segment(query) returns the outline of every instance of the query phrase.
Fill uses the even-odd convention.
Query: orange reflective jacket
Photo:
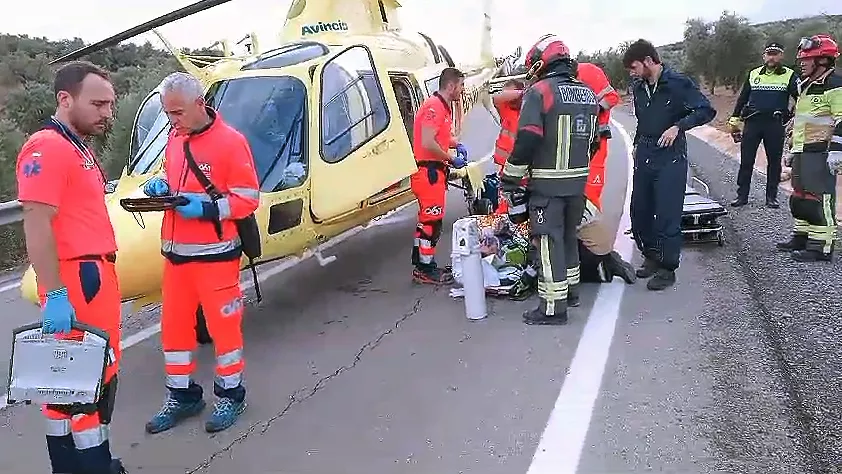
[[[197,196],[206,201],[211,201],[210,197],[188,167],[184,151],[185,140],[189,143],[191,153],[199,168],[224,197],[217,201],[218,217],[211,219],[186,219],[173,210],[165,211],[162,226],[162,252],[166,258],[174,263],[194,261],[222,261],[239,259],[242,251],[240,238],[234,221],[248,216],[257,209],[259,202],[259,185],[249,144],[242,134],[224,122],[221,116],[209,109],[212,119],[211,124],[201,130],[187,134],[178,134],[172,130],[165,151],[165,172],[172,194]]]
[[[506,161],[514,148],[515,139],[519,116],[519,108],[515,108],[514,104],[510,103],[506,103],[498,105],[497,107],[501,120],[501,129],[495,144],[495,149],[493,158],[495,163],[501,166],[505,165]]]
[[[611,86],[607,77],[603,70],[597,66],[591,63],[578,63],[577,78],[593,90],[599,103],[600,109],[598,117],[599,133],[601,134],[609,132],[610,110],[619,103],[620,97],[616,90]]]
[[[590,161],[588,179],[585,189],[585,197],[601,211],[601,196],[604,185],[605,171],[605,161],[607,157],[608,139],[610,135],[610,109],[619,103],[620,97],[610,84],[607,77],[601,68],[591,63],[580,63],[578,67],[577,78],[594,91],[600,106],[600,111],[598,117],[598,132],[601,136],[600,143],[600,148]]]

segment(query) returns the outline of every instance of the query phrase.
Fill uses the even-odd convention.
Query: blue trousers
[[[673,271],[678,268],[682,243],[681,222],[688,165],[685,140],[677,140],[672,146],[661,148],[655,142],[640,140],[634,158],[633,186],[630,207],[631,220],[633,235],[638,248],[646,258],[658,262],[662,268]]]

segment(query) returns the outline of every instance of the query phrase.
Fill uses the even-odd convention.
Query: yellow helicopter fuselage
[[[255,262],[263,263],[301,254],[338,235],[414,200],[408,178],[417,169],[411,147],[412,124],[415,111],[438,87],[438,75],[453,60],[438,57],[431,45],[396,31],[343,31],[341,23],[338,31],[310,31],[276,49],[239,58],[225,58],[201,69],[184,55],[173,51],[185,68],[204,80],[210,104],[219,110],[222,117],[249,138],[261,182],[261,199],[256,215],[261,232],[262,256]],[[113,193],[107,194],[106,201],[118,244],[117,272],[123,300],[145,304],[159,300],[164,261],[160,251],[160,229],[163,212],[131,213],[119,206],[122,198],[143,197],[142,187],[152,176],[163,176],[163,150],[168,128],[156,89],[146,99],[137,114],[132,154]],[[499,69],[492,58],[486,58],[466,72],[465,88],[461,98],[454,103],[454,134],[458,135],[467,112],[479,102],[488,103],[488,85]],[[280,138],[267,132],[265,141],[284,141],[277,152],[262,153],[264,125],[253,125],[263,120],[271,103],[279,107],[282,122],[295,114],[292,125]],[[22,290],[24,297],[37,303],[35,274],[31,266],[23,277]],[[302,19],[294,25],[289,18],[284,32],[308,28]],[[250,91],[264,90],[277,95],[249,97]],[[155,116],[157,125],[148,120]]]

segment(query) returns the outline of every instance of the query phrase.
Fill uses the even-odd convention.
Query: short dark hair
[[[447,67],[441,72],[439,80],[439,88],[443,89],[449,85],[457,82],[465,77],[465,74],[457,68]]]
[[[58,94],[61,91],[66,91],[72,96],[77,96],[81,87],[83,80],[90,74],[96,75],[110,81],[110,75],[106,70],[87,61],[73,61],[64,65],[57,70],[54,82],[54,94]]]
[[[623,56],[623,64],[625,68],[630,68],[633,62],[643,62],[646,57],[649,57],[657,64],[661,63],[659,55],[654,45],[650,42],[643,39],[639,39],[628,46]]]

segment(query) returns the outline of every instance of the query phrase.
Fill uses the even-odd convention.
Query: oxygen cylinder
[[[481,252],[480,233],[478,224],[475,218],[465,217],[456,221],[453,226],[452,259],[461,261],[461,281],[463,286],[466,317],[471,320],[477,320],[484,319],[487,315],[487,311],[484,278]]]

